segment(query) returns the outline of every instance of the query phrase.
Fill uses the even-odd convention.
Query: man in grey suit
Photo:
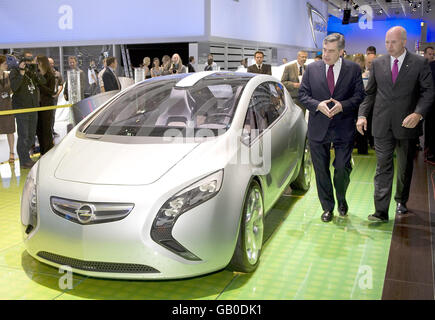
[[[372,130],[377,158],[377,166],[374,181],[375,190],[374,195],[375,213],[368,216],[369,221],[388,222],[388,213],[391,197],[394,172],[393,161],[393,155],[396,148],[398,169],[397,174],[397,184],[395,197],[397,214],[405,214],[409,211],[406,206],[409,196],[413,167],[413,159],[415,152],[415,139],[419,137],[418,125],[424,118],[430,109],[433,101],[433,87],[431,73],[427,60],[406,50],[407,34],[404,28],[396,26],[387,31],[385,43],[388,54],[373,61],[366,90],[367,95],[360,107],[356,126],[358,131],[362,134],[367,130],[367,117],[373,108],[373,119]]]
[[[285,67],[284,73],[283,73],[281,81],[287,89],[291,96],[293,101],[305,111],[306,110],[299,101],[298,96],[300,84],[302,77],[306,67],[306,62],[309,54],[305,51],[298,52],[297,61]]]

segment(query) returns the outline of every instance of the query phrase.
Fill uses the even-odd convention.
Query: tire
[[[300,169],[297,178],[290,185],[290,187],[294,190],[299,190],[305,192],[309,190],[311,181],[312,165],[311,155],[310,150],[308,144],[308,140],[305,140],[304,152]]]
[[[253,272],[257,267],[259,263],[263,243],[264,225],[264,207],[263,196],[260,184],[253,179],[250,184],[246,195],[244,201],[242,216],[238,238],[234,254],[228,266],[228,269],[238,272],[249,273]]]

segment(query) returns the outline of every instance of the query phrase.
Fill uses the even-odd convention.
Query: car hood
[[[198,146],[198,143],[185,143],[175,144],[171,143],[163,144],[122,144],[88,140],[81,140],[72,144],[66,151],[55,171],[55,177],[59,179],[76,182],[94,184],[117,185],[144,185],[151,184],[157,181],[189,153]]]

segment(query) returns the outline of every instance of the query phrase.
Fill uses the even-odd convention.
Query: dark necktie
[[[300,66],[299,71],[299,75],[302,76],[303,74],[303,70],[302,66]]]
[[[259,71],[260,69],[261,71],[261,66],[259,65],[257,65]]]
[[[335,85],[334,74],[333,69],[334,65],[330,65],[328,70],[327,77],[328,87],[331,94],[332,97],[334,91]]]
[[[394,85],[396,81],[399,73],[398,64],[398,59],[395,59],[394,62],[392,70],[392,81]]]

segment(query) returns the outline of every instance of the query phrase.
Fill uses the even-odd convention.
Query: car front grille
[[[134,207],[134,204],[130,203],[108,203],[88,202],[68,199],[52,196],[50,199],[51,210],[57,215],[69,221],[83,225],[88,225],[106,223],[121,220],[130,214]]]
[[[74,269],[82,270],[92,272],[110,273],[139,274],[160,273],[159,271],[152,267],[145,265],[136,264],[114,263],[107,262],[85,261],[63,256],[47,252],[41,251],[37,253],[39,257],[54,263],[61,265],[68,266]]]

